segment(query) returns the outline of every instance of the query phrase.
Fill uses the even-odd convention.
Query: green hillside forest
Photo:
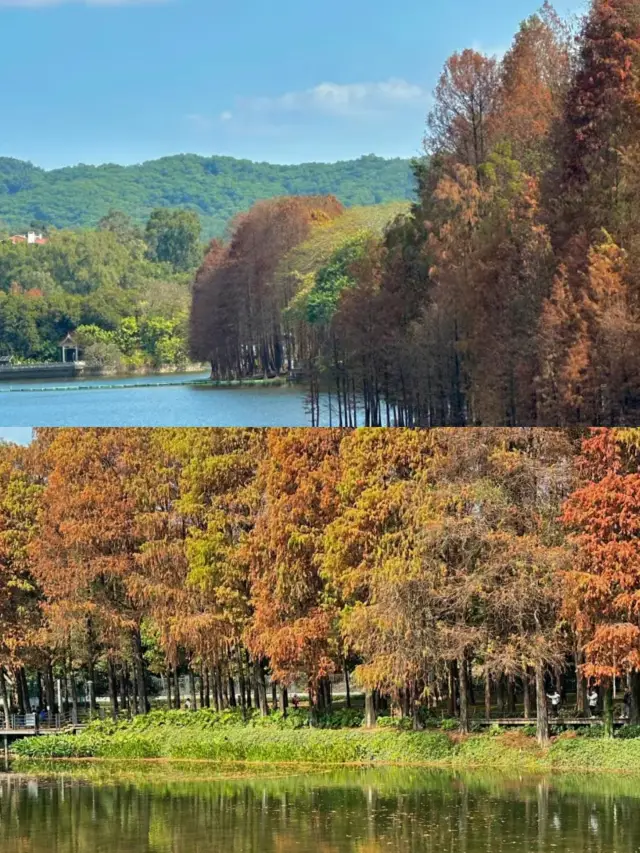
[[[80,165],[47,171],[24,161],[0,157],[0,222],[10,229],[23,229],[34,221],[61,229],[93,227],[113,208],[128,214],[136,224],[144,224],[154,209],[163,207],[182,208],[196,212],[202,224],[203,238],[222,235],[231,218],[250,208],[256,201],[276,196],[335,195],[345,206],[366,205],[412,198],[415,192],[409,160],[386,159],[370,155],[352,161],[290,165],[275,165],[219,156],[207,157],[185,154],[128,166],[108,164],[98,166]]]
[[[186,367],[189,361],[189,316],[194,278],[206,276],[205,250],[200,219],[195,211],[163,207],[153,210],[143,227],[121,211],[113,210],[99,220],[96,228],[48,230],[44,245],[15,244],[0,233],[0,356],[10,355],[16,363],[56,361],[60,358],[59,341],[69,332],[73,332],[88,368],[104,373]],[[295,232],[286,266],[301,276],[312,276],[315,270],[327,264],[343,244],[362,239],[362,234],[381,235],[390,221],[410,207],[408,201],[346,208],[332,195],[275,199],[256,203],[231,231],[232,240],[244,232],[243,222],[255,222],[265,210],[284,210],[288,204],[331,207],[333,217],[312,223]],[[212,240],[206,258],[215,253],[219,240]],[[283,234],[288,220],[283,211]],[[304,296],[313,302],[315,293]]]

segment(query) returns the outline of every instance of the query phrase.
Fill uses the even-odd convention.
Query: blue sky
[[[46,168],[77,163],[130,163],[181,152],[230,155],[274,162],[334,161],[371,153],[387,156],[411,156],[419,152],[430,92],[449,53],[468,46],[495,53],[506,49],[521,19],[536,11],[538,0],[444,0],[322,0],[231,0],[0,0],[2,119],[0,154],[29,160]],[[562,14],[581,8],[580,0],[558,0],[556,7]]]
[[[29,444],[32,438],[32,429],[29,427],[0,427],[0,441],[5,441],[18,444]]]

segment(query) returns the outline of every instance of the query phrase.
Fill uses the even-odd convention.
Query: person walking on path
[[[598,706],[599,698],[597,690],[595,688],[591,688],[591,692],[588,696],[588,699],[590,715],[592,718],[597,716],[598,712]]]

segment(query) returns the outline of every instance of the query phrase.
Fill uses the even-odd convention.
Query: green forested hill
[[[334,164],[316,163],[284,166],[216,156],[178,155],[131,166],[108,165],[96,166],[82,165],[47,171],[20,160],[0,157],[0,222],[12,229],[21,229],[36,221],[62,228],[92,227],[111,209],[123,210],[141,224],[158,207],[184,207],[195,211],[201,216],[204,237],[221,235],[234,215],[249,208],[257,200],[282,195],[335,194],[346,206],[365,205],[411,198],[413,194],[413,178],[408,160],[399,159],[388,160],[371,155]]]

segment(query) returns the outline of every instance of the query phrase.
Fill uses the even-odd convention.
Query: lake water
[[[38,779],[11,773],[0,776],[0,853],[200,853],[207,850],[240,853],[290,853],[307,850],[322,853],[377,853],[393,851],[427,851],[431,853],[533,853],[629,853],[640,850],[640,781],[607,777],[510,779],[503,774],[455,775],[444,772],[409,769],[346,770],[321,773],[271,770],[242,778],[247,771],[223,774],[218,767],[205,765],[190,773],[163,766],[152,772],[137,771],[128,763],[125,776],[91,770],[85,781],[73,777],[79,771]]]
[[[218,387],[187,384],[195,380],[207,379],[208,373],[183,375],[169,374],[161,376],[95,379],[91,378],[68,381],[55,380],[8,383],[0,382],[0,427],[60,426],[231,426],[259,427],[266,426],[309,426],[311,422],[305,406],[305,390],[302,386],[263,387]]]

